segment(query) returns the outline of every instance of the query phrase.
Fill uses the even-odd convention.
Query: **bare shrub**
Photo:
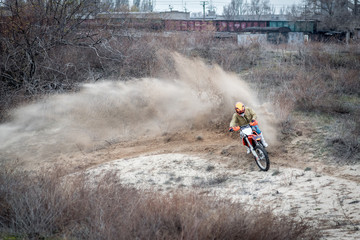
[[[146,217],[142,216],[138,219],[143,219],[141,233],[146,234],[138,236],[141,238],[148,236],[152,239],[164,238],[165,239],[207,239],[211,238],[216,239],[265,239],[274,238],[276,239],[299,238],[300,228],[306,231],[305,225],[299,225],[288,218],[275,217],[270,211],[266,211],[262,212],[256,209],[249,211],[245,210],[243,206],[239,204],[230,203],[229,201],[216,199],[216,201],[212,201],[204,197],[192,194],[188,195],[177,194],[167,198],[151,198],[146,201],[140,212],[146,213]],[[305,233],[302,237],[308,238]],[[295,233],[295,227],[299,232]]]
[[[257,65],[260,61],[262,53],[259,45],[242,46],[238,46],[235,44],[218,40],[220,41],[217,44],[210,47],[199,46],[191,50],[190,54],[193,56],[200,57],[205,59],[212,64],[217,64],[227,71],[231,71],[239,73],[244,70],[247,70]]]
[[[24,172],[17,172],[8,168],[3,168],[0,172],[0,232],[22,237],[24,239],[35,239],[53,237],[84,239],[235,239],[316,239],[320,237],[306,224],[285,216],[276,216],[269,210],[251,209],[247,210],[245,206],[225,200],[203,196],[193,193],[178,193],[171,195],[140,192],[126,188],[114,182],[113,175],[109,174],[90,185],[85,176],[81,175],[66,179],[60,176],[61,171],[51,172],[34,176]]]
[[[342,159],[355,159],[358,153],[358,143],[359,135],[357,131],[351,130],[359,123],[356,113],[359,105],[357,100],[360,80],[360,61],[358,48],[353,46],[348,47],[315,43],[310,45],[299,48],[298,52],[289,52],[280,49],[274,52],[268,51],[262,55],[264,58],[257,58],[261,67],[252,68],[244,78],[251,83],[253,87],[258,89],[260,98],[264,101],[269,101],[273,103],[275,113],[282,133],[286,136],[297,134],[296,123],[293,114],[294,111],[303,112],[309,112],[331,114],[332,118],[338,119],[344,131],[337,131],[337,137],[332,137],[328,145],[335,151],[342,150],[334,155]]]
[[[345,119],[339,119],[334,125],[332,129],[334,134],[330,140],[328,140],[328,144],[332,147],[332,153],[343,163],[358,163],[360,160],[360,121],[359,123],[360,115],[360,111],[358,110],[351,116]]]
[[[281,93],[279,94],[274,96],[273,100],[274,102],[275,107],[274,112],[277,114],[278,118],[278,125],[281,132],[283,134],[287,136],[293,134],[295,130],[295,121],[293,117],[292,118],[292,113],[294,109],[294,103],[287,98],[286,93]]]
[[[306,74],[303,72],[298,75],[296,79],[291,83],[292,96],[296,108],[300,110],[307,111],[311,111],[322,105],[324,100],[326,100],[326,96],[329,92],[329,91],[324,81],[320,78],[319,78],[317,74],[311,75]]]
[[[36,238],[39,236],[48,236],[52,233],[58,231],[60,226],[57,225],[63,216],[63,212],[66,207],[66,202],[64,196],[61,191],[61,188],[56,180],[58,180],[57,171],[51,172],[53,176],[49,178],[43,174],[33,178],[27,173],[19,173],[12,169],[9,169],[3,166],[0,175],[0,209],[2,209],[0,217],[0,223],[1,231],[28,237],[29,238]]]
[[[72,77],[76,74],[78,69],[73,68],[70,64],[58,64],[56,56],[67,50],[68,46],[85,46],[97,43],[97,39],[96,34],[92,35],[87,31],[83,30],[79,30],[79,26],[88,18],[98,10],[98,6],[91,1],[75,2],[71,1],[59,2],[53,2],[49,4],[45,1],[40,0],[36,2],[28,1],[19,1],[2,1],[2,11],[7,11],[9,14],[2,16],[2,23],[0,27],[0,81],[6,83],[0,86],[5,91],[14,93],[14,95],[33,95],[40,94],[66,89],[70,86],[69,82],[82,80]],[[18,99],[10,97],[11,98],[1,98],[1,101],[5,101],[7,105],[11,106],[15,105]]]
[[[342,93],[349,94],[360,94],[360,68],[356,69],[348,69],[344,68],[337,71],[335,77],[334,81],[336,81],[336,86],[334,90],[335,93],[344,94]],[[360,67],[360,63],[359,62],[358,67]]]
[[[280,94],[289,101],[293,102],[296,109],[308,111],[312,111],[337,112],[339,108],[342,108],[341,104],[333,104],[333,99],[336,99],[338,94],[358,94],[360,79],[360,57],[356,51],[352,52],[346,50],[340,47],[327,49],[325,44],[315,44],[305,48],[301,48],[297,54],[292,53],[290,57],[282,53],[277,53],[269,54],[261,63],[264,65],[260,68],[255,68],[247,78],[262,92],[270,93],[270,100],[274,95],[277,102],[276,95]]]

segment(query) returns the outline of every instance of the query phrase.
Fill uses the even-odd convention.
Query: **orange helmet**
[[[238,113],[240,115],[245,113],[245,107],[243,103],[239,102],[238,101],[235,105],[235,109],[236,113]]]

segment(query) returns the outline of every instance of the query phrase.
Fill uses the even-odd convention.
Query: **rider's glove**
[[[240,127],[238,126],[234,126],[236,127],[231,127],[229,128],[229,132],[234,132],[235,131],[236,132],[240,130]]]
[[[257,121],[253,119],[254,120],[251,120],[250,124],[251,126],[255,126],[259,124],[258,123]]]

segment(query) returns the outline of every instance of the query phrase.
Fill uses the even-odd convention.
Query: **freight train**
[[[128,27],[138,29],[146,29],[156,31],[209,31],[237,33],[243,32],[250,28],[262,28],[260,29],[269,28],[289,28],[289,31],[294,32],[302,32],[308,34],[317,32],[317,21],[311,20],[294,21],[264,20],[232,20],[210,19],[192,19],[185,16],[187,15],[180,15],[176,17],[176,20],[168,15],[152,14],[142,14],[138,13],[132,14],[121,14],[98,14],[95,20],[102,22],[106,21],[107,25],[115,28],[120,27]]]
[[[241,32],[248,31],[245,29],[257,29],[255,28],[263,29],[270,28],[274,29],[276,28],[280,29],[285,27],[290,29],[291,33],[292,32],[316,33],[316,21],[268,21],[260,20],[262,21],[239,20],[180,20],[164,20],[163,28],[168,31],[201,31],[214,29],[217,32]]]

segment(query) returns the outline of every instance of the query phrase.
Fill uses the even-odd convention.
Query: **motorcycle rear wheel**
[[[257,144],[254,148],[255,151],[258,156],[258,158],[255,157],[255,161],[259,168],[263,171],[268,171],[270,166],[270,163],[267,151],[264,148],[261,144]]]

